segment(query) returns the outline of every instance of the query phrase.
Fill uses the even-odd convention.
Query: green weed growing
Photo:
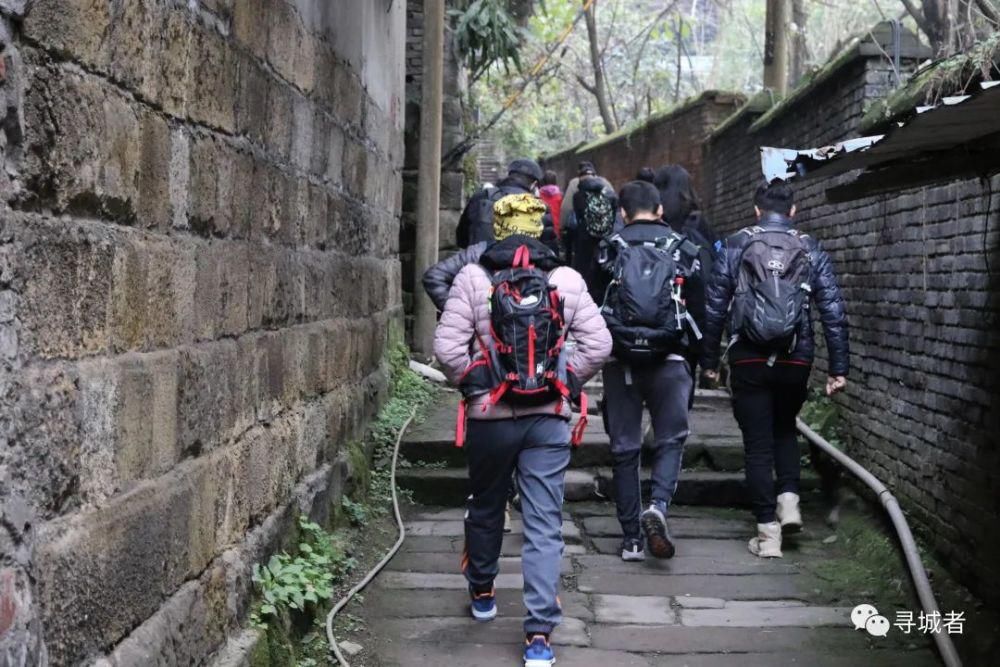
[[[304,516],[300,516],[298,521],[301,534],[296,557],[283,552],[274,555],[265,566],[255,565],[252,578],[259,590],[262,598],[257,609],[251,613],[251,620],[256,627],[267,628],[269,620],[292,611],[302,612],[328,601],[332,598],[334,586],[355,567],[354,559],[346,556],[342,545],[330,534]]]

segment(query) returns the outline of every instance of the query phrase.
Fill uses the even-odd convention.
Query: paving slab
[[[425,590],[406,590],[375,587],[365,594],[364,603],[366,609],[373,611],[376,617],[396,618],[455,617],[465,619],[469,618],[469,597],[466,589],[436,589],[431,596]],[[593,620],[589,596],[571,591],[565,591],[560,594],[564,615],[576,618],[589,622]],[[501,617],[523,618],[525,611],[522,593],[518,591],[503,591],[498,592],[497,598],[498,612]]]
[[[621,650],[645,653],[685,654],[702,653],[748,653],[799,652],[803,654],[847,650],[867,650],[871,638],[857,633],[849,626],[842,629],[825,627],[817,628],[738,628],[592,624],[590,628],[591,647],[612,650]]]
[[[925,667],[936,666],[940,664],[930,651],[908,651],[902,653],[875,650],[828,653],[819,653],[812,651],[784,651],[773,653],[725,653],[663,656],[648,656],[653,667],[783,667],[787,665],[806,667]]]
[[[436,552],[461,554],[464,547],[464,537],[460,536],[449,537],[433,536],[407,536],[401,551],[405,553],[413,553]],[[519,535],[508,534],[504,537],[501,556],[520,556],[523,545],[523,536]],[[586,550],[581,544],[566,544],[564,553],[567,555],[584,554]]]
[[[668,560],[655,559],[648,555],[644,562],[624,562],[617,553],[610,555],[583,555],[574,557],[574,562],[585,570],[593,570],[615,575],[624,574],[657,574],[662,576],[677,575],[704,575],[709,574],[722,575],[757,574],[793,574],[797,572],[795,564],[773,559],[761,560],[746,551],[742,554],[726,557],[680,555]]]
[[[580,592],[629,595],[677,596],[688,594],[729,599],[803,599],[804,595],[799,579],[801,575],[680,575],[668,576],[639,574],[608,576],[599,572],[585,571],[576,578]]]
[[[716,555],[724,557],[739,557],[744,554],[748,554],[746,540],[741,538],[735,539],[701,539],[686,537],[674,534],[677,539],[675,543],[678,553],[684,556],[705,556],[710,557]],[[596,553],[603,554],[620,554],[621,546],[621,537],[598,537],[587,541]]]
[[[630,653],[622,651],[606,651],[587,648],[555,646],[557,665],[575,667],[652,667],[651,657],[640,654]],[[513,667],[518,663],[511,663]]]
[[[409,552],[401,552],[394,557],[387,567],[391,571],[434,573],[440,573],[451,574],[460,572],[461,558],[459,554],[426,552],[419,553]],[[516,574],[522,572],[522,561],[520,556],[501,556],[500,561],[500,574]],[[574,568],[572,560],[566,556],[562,563],[562,572],[572,572]]]
[[[464,576],[460,574],[420,573],[385,571],[379,575],[376,585],[387,589],[468,590],[468,583]],[[498,575],[494,582],[497,589],[505,589],[522,590],[523,586],[522,574],[516,573]]]
[[[374,622],[372,627],[380,636],[393,638],[396,643],[412,642],[433,643],[443,646],[472,643],[487,646],[495,644],[516,644],[524,642],[523,618],[499,617],[488,623],[477,622],[471,618],[441,617],[426,617],[418,619],[383,618]],[[591,643],[583,620],[565,616],[562,623],[553,634],[561,646],[576,646],[587,647]]]
[[[670,597],[612,595],[608,594],[592,595],[592,601],[595,621],[599,623],[614,624],[632,624],[677,625],[679,610],[672,608]]]
[[[480,643],[447,641],[440,644],[419,642],[398,641],[385,633],[393,629],[381,626],[377,630],[380,637],[378,652],[378,663],[384,667],[444,667],[450,665],[461,665],[465,667],[514,667],[520,664],[523,648],[523,634],[520,638],[513,636],[509,637],[509,643]],[[390,637],[389,642],[384,637]]]
[[[679,612],[680,621],[683,626],[696,627],[807,627],[828,626],[843,627],[850,623],[851,608],[795,606],[727,606],[720,609],[684,609]]]
[[[671,535],[680,539],[687,538],[738,538],[753,535],[752,520],[692,518],[674,516],[668,519],[668,525]],[[617,519],[613,516],[597,516],[584,519],[582,523],[584,533],[591,537],[616,537],[620,539],[622,534],[621,527]]]
[[[409,521],[405,524],[407,533],[415,537],[424,536],[434,536],[445,537],[464,536],[464,521],[457,520],[420,521]],[[564,521],[562,527],[562,534],[565,542],[580,542],[580,529],[571,521]],[[507,535],[523,535],[523,522],[519,519],[511,519],[511,530]]]

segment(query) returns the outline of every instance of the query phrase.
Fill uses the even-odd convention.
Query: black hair
[[[650,213],[655,215],[660,205],[660,195],[655,186],[645,181],[636,180],[628,183],[623,186],[619,194],[619,203],[624,210],[627,218],[631,219],[640,213]]]
[[[691,212],[700,209],[699,204],[690,175],[684,167],[675,164],[663,166],[656,170],[654,184],[659,192],[664,211],[664,220],[679,230]]]
[[[519,172],[510,172],[506,178],[506,180],[514,183],[526,190],[531,190],[537,182],[534,178],[529,175]]]
[[[552,170],[545,170],[541,183],[543,185],[557,185],[558,181],[558,177],[556,173]]]
[[[577,171],[578,175],[591,174],[597,174],[596,168],[593,162],[589,161],[581,161],[578,165]]]
[[[642,167],[638,172],[636,176],[636,180],[650,183],[654,183],[655,179],[655,173],[653,169],[649,167]]]
[[[763,212],[772,212],[789,216],[794,205],[794,193],[790,185],[779,179],[775,179],[769,183],[762,183],[756,190],[754,197],[754,205]]]

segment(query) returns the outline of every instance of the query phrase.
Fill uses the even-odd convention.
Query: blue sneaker
[[[555,664],[556,660],[548,639],[545,635],[537,634],[527,639],[524,654],[524,667],[551,667]]]
[[[491,587],[489,591],[485,592],[477,593],[470,588],[471,602],[470,606],[472,615],[476,621],[486,622],[493,620],[497,615],[497,607],[495,597],[495,587]]]

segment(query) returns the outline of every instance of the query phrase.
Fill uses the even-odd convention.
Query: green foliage
[[[519,51],[522,39],[521,32],[503,0],[466,0],[462,9],[452,9],[449,13],[455,19],[454,32],[454,43],[460,55],[464,58],[473,80],[477,79],[495,65],[501,66],[509,76],[511,65],[520,72],[521,64]]]
[[[342,507],[347,517],[351,524],[358,527],[362,526],[367,522],[369,511],[366,505],[353,501],[346,495],[342,497]]]
[[[257,627],[268,628],[268,620],[293,611],[305,611],[331,599],[334,585],[350,572],[355,566],[355,560],[346,555],[342,546],[335,538],[305,516],[300,516],[298,521],[301,537],[295,557],[283,552],[273,555],[266,566],[254,565],[252,578],[262,597],[259,607],[251,615],[251,620]]]
[[[809,427],[837,448],[841,450],[845,449],[846,438],[840,423],[840,414],[838,405],[829,398],[818,392],[814,392],[804,405],[799,416]]]

